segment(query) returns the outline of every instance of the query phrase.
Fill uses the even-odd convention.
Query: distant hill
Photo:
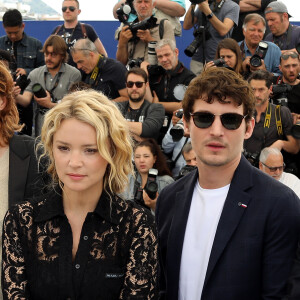
[[[57,13],[57,12],[41,0],[27,0],[29,1],[25,1],[31,6],[31,8],[30,12],[32,13],[36,13],[43,14],[56,15]]]

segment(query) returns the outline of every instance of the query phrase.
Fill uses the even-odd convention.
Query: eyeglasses
[[[130,88],[131,88],[135,85],[137,88],[141,88],[145,82],[137,81],[138,82],[128,81],[126,84],[127,87]]]
[[[65,6],[63,7],[62,8],[62,12],[66,12],[68,8],[71,12],[74,12],[76,9],[76,7],[72,6]]]
[[[225,128],[229,130],[235,130],[239,128],[243,120],[247,115],[244,116],[236,113],[227,113],[219,115],[217,115],[207,112],[197,112],[193,113],[190,113],[193,119],[194,123],[196,127],[204,129],[205,128],[209,128],[213,123],[215,119],[215,116],[220,116],[221,122],[224,127]]]
[[[58,55],[57,53],[53,52],[44,52],[44,56],[47,57],[49,55],[54,58]]]
[[[291,57],[292,58],[299,58],[299,55],[295,52],[290,52],[292,53],[283,54],[281,55],[281,59],[286,60]]]
[[[284,165],[277,167],[271,167],[262,162],[261,161],[262,165],[263,165],[268,168],[271,172],[276,172],[277,170],[282,171],[285,167],[285,163],[282,164]]]

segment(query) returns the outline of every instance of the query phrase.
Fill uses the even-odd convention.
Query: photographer
[[[166,18],[170,21],[174,29],[174,34],[177,36],[181,36],[182,31],[181,24],[179,18],[184,16],[185,12],[186,12],[185,7],[185,0],[155,0],[155,4],[154,13],[156,17],[161,19]],[[123,5],[130,5],[131,11],[128,18],[128,22],[134,21],[136,17],[135,11],[132,11],[133,7],[132,4],[133,0],[126,1],[124,0],[120,0],[114,5],[113,12],[114,18],[118,20],[117,10]]]
[[[291,130],[293,123],[293,119],[290,110],[286,107],[270,103],[269,99],[271,92],[272,74],[264,70],[259,70],[252,73],[249,78],[248,81],[253,90],[256,99],[254,116],[255,120],[255,126],[251,137],[244,142],[244,148],[248,154],[260,153],[261,150],[265,147],[274,147],[283,152],[285,162],[290,172],[297,174],[297,168],[295,164],[296,157],[295,155],[299,151],[299,147],[295,138],[291,134]]]
[[[244,74],[246,78],[249,77],[250,73],[257,70],[266,70],[276,75],[280,75],[279,65],[281,52],[278,46],[271,42],[267,42],[263,41],[263,37],[266,29],[266,24],[265,19],[258,14],[254,13],[246,16],[243,26],[243,32],[245,39],[239,43],[242,54],[243,60],[244,60],[242,65]],[[256,59],[252,61],[251,60],[255,55]]]
[[[11,53],[11,59],[10,68],[15,82],[17,79],[26,81],[27,76],[33,69],[44,65],[43,55],[40,50],[42,49],[42,43],[37,39],[27,35],[24,31],[25,25],[23,21],[22,14],[16,9],[8,9],[3,16],[3,25],[6,35],[0,37],[0,48]],[[33,108],[31,102],[29,106],[25,107],[17,103],[20,119],[20,123],[25,125],[21,132],[27,135],[32,135],[33,113]],[[25,91],[23,88],[21,92]]]
[[[134,0],[133,5],[137,13],[137,17],[134,22],[129,25],[124,25],[119,35],[118,47],[117,49],[116,58],[125,65],[132,59],[143,58],[143,60],[148,61],[148,42],[156,42],[163,38],[171,39],[175,41],[174,32],[171,23],[167,20],[162,21],[153,16],[153,10],[154,6],[152,0]]]
[[[31,81],[23,95],[19,95],[16,97],[16,101],[23,106],[28,106],[33,98],[37,105],[35,116],[35,135],[36,137],[40,135],[45,113],[59,102],[68,91],[70,85],[73,83],[81,80],[81,76],[80,71],[66,63],[68,58],[67,47],[63,38],[57,35],[51,35],[45,42],[42,51],[44,53],[45,65],[31,71],[28,77]]]
[[[153,211],[155,210],[156,202],[158,196],[162,189],[174,181],[171,173],[167,166],[166,160],[164,156],[156,142],[152,139],[146,139],[137,145],[134,150],[134,161],[136,168],[137,172],[135,178],[131,175],[129,179],[129,184],[126,190],[122,195],[125,199],[133,200],[149,208]],[[155,181],[157,184],[157,191],[154,199],[151,199],[144,189],[147,183],[149,174],[149,170],[154,168],[157,169],[157,175]],[[140,190],[143,193],[139,193]]]
[[[191,29],[197,23],[198,29],[195,39],[199,39],[199,45],[195,51],[195,53],[191,53],[192,57],[190,68],[196,75],[200,74],[203,68],[203,64],[207,61],[213,60],[218,43],[223,39],[231,35],[233,27],[238,24],[239,6],[232,1],[223,0],[203,1],[191,1],[192,4],[185,16],[183,24],[183,28],[187,30]],[[205,42],[202,37],[202,33],[199,29],[200,24],[204,26],[206,38]],[[199,8],[193,13],[197,3]],[[204,56],[203,53],[203,48],[205,48]]]
[[[273,89],[273,95],[272,100],[276,103],[278,98],[285,98],[285,102],[288,107],[292,113],[300,114],[300,80],[298,79],[298,75],[300,71],[300,60],[299,55],[296,51],[287,50],[281,55],[279,68],[283,75],[281,76],[274,77],[273,84],[274,84]],[[278,87],[283,92],[277,93]]]

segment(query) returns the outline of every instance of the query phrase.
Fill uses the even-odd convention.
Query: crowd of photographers
[[[204,70],[216,67],[224,67],[232,70],[247,80],[252,87],[256,97],[256,129],[252,138],[245,145],[244,153],[250,162],[258,167],[260,151],[265,147],[276,147],[283,152],[287,171],[299,176],[300,172],[299,157],[300,123],[300,82],[299,78],[300,66],[299,54],[300,50],[300,27],[293,25],[289,22],[290,15],[282,2],[269,0],[252,2],[245,0],[190,0],[190,8],[186,11],[185,0],[120,0],[113,6],[113,16],[120,21],[120,26],[116,29],[115,37],[118,41],[116,59],[108,58],[105,48],[92,26],[78,22],[80,10],[78,0],[64,0],[62,8],[64,24],[55,28],[50,36],[44,44],[24,32],[24,24],[20,12],[16,10],[8,10],[3,17],[3,25],[7,35],[0,38],[0,59],[8,64],[15,81],[15,95],[22,123],[25,123],[22,134],[38,136],[45,112],[58,103],[74,83],[81,82],[80,88],[91,88],[102,92],[117,104],[128,123],[136,145],[152,137],[163,152],[172,176],[176,179],[193,169],[185,166],[184,149],[189,143],[189,137],[184,136],[181,105],[186,89],[191,81]],[[191,57],[191,66],[185,66],[179,60],[179,52],[175,42],[185,31],[192,29],[194,38],[181,54]],[[183,31],[179,18],[184,16]]]

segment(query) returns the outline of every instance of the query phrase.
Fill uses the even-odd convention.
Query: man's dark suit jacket
[[[38,171],[38,164],[35,152],[35,143],[34,139],[28,136],[24,135],[14,135],[9,142],[9,187],[8,191],[9,203],[9,207],[24,200],[28,200],[32,199],[33,195],[38,192],[40,193],[42,188],[42,179]]]
[[[218,225],[209,261],[201,299],[206,300],[243,300],[280,299],[285,292],[286,283],[296,251],[300,225],[300,206],[298,197],[288,188],[250,165],[243,156],[233,177]],[[197,170],[168,186],[160,193],[156,208],[156,220],[159,234],[160,286],[160,299],[177,300],[178,296],[179,279],[182,250],[185,232],[190,206],[195,184],[198,179],[198,172]]]

